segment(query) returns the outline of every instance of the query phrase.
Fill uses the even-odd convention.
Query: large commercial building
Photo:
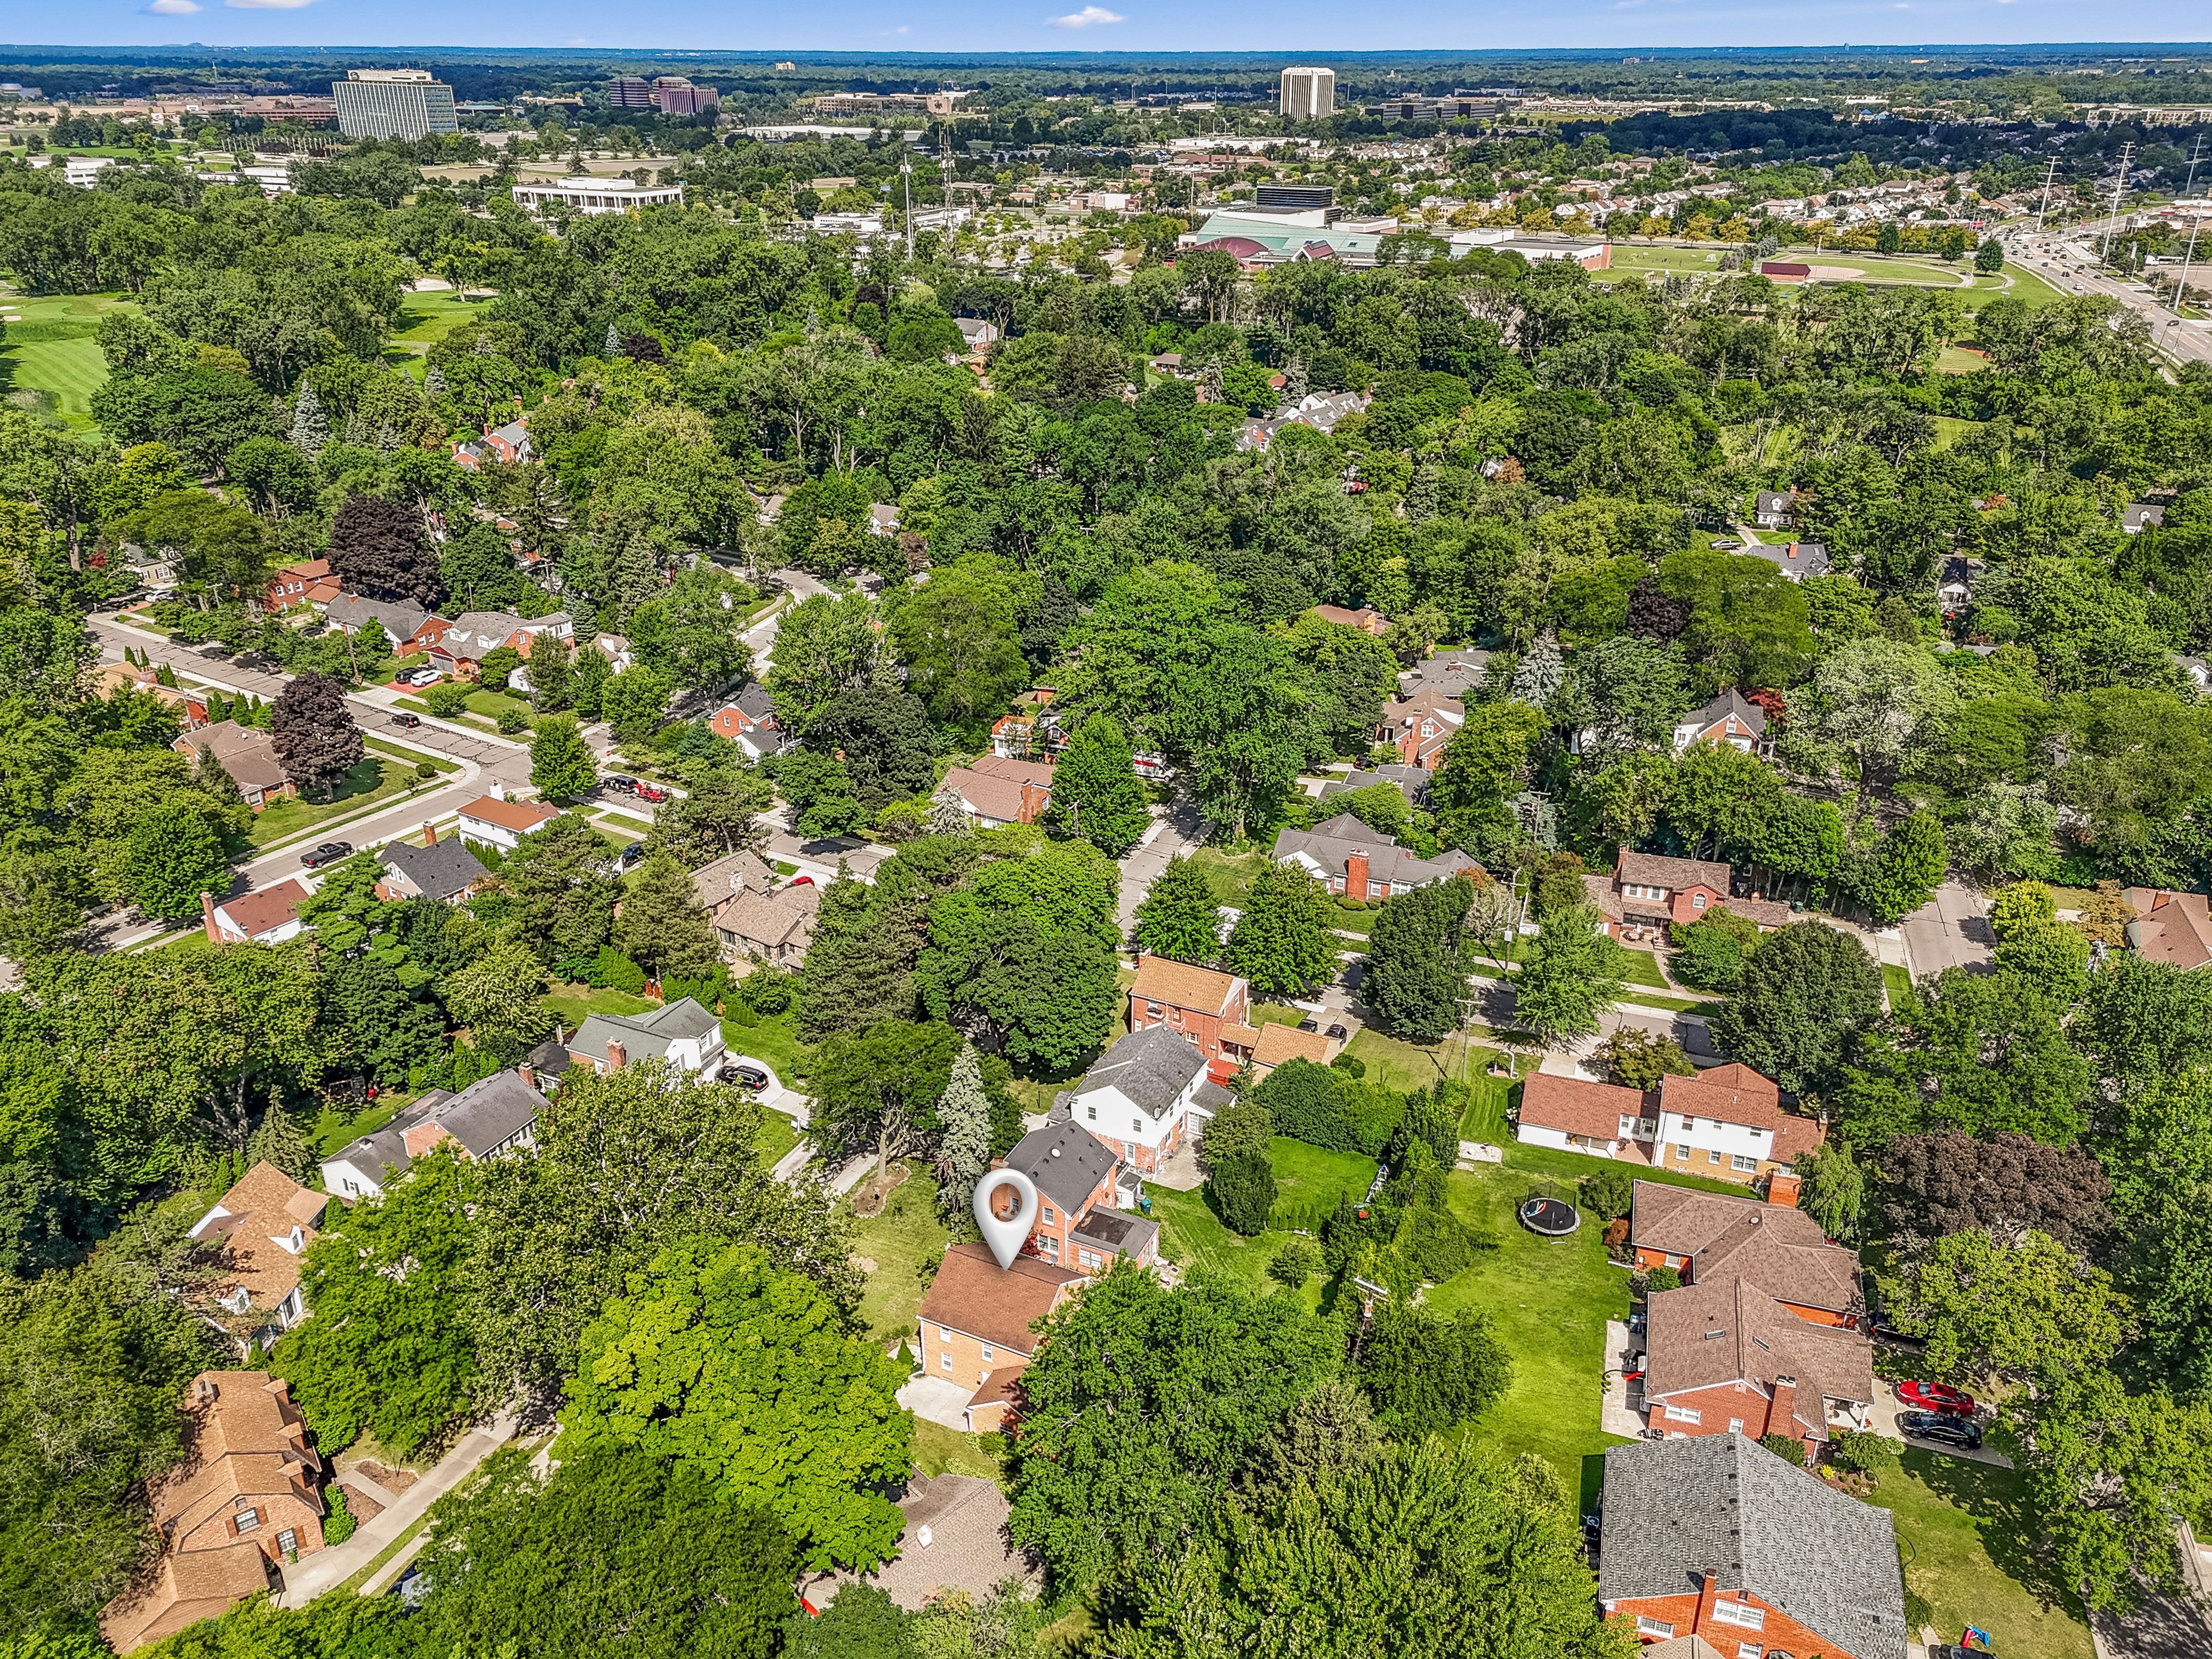
[[[452,87],[434,80],[427,70],[350,70],[345,81],[332,83],[332,97],[341,132],[348,137],[414,139],[434,134],[456,133],[459,129]]]
[[[643,77],[632,76],[611,76],[608,91],[609,103],[617,108],[644,109],[652,107],[652,86]]]
[[[654,81],[652,90],[653,101],[665,115],[694,115],[719,107],[719,95],[715,88],[694,83],[684,76],[660,76]]]
[[[1301,120],[1327,118],[1334,112],[1335,76],[1332,69],[1315,67],[1292,67],[1283,70],[1280,81],[1280,115]]]
[[[558,202],[580,216],[593,216],[623,213],[637,209],[683,204],[682,185],[644,185],[625,178],[605,179],[581,177],[550,183],[514,185],[512,193],[515,205],[543,214],[547,207]]]

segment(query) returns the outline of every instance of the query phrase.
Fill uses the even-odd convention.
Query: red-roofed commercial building
[[[1785,1168],[1801,1153],[1821,1144],[1825,1134],[1819,1122],[1783,1110],[1777,1085],[1745,1066],[1729,1064],[1692,1077],[1668,1076],[1658,1091],[1644,1092],[1576,1078],[1538,1073],[1524,1080],[1515,1135],[1522,1142],[1750,1184]]]

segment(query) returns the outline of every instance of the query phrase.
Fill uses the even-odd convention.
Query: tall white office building
[[[1280,114],[1287,118],[1310,119],[1329,117],[1334,111],[1335,76],[1332,69],[1315,67],[1292,67],[1283,70],[1280,81]]]
[[[331,90],[341,134],[349,137],[416,139],[432,134],[454,133],[459,131],[452,87],[434,80],[428,71],[416,69],[374,70],[349,70],[346,81],[332,83]]]

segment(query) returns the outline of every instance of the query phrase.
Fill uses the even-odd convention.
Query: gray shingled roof
[[[325,617],[331,626],[357,629],[374,619],[396,643],[410,638],[431,614],[423,607],[410,601],[385,601],[343,592],[326,605]]]
[[[1073,1241],[1133,1259],[1140,1257],[1156,1241],[1160,1230],[1158,1223],[1121,1211],[1094,1211],[1070,1236]]]
[[[1369,880],[1399,886],[1425,885],[1474,866],[1474,861],[1466,853],[1454,848],[1432,859],[1423,859],[1397,844],[1394,837],[1376,831],[1346,812],[1318,824],[1309,833],[1289,829],[1279,830],[1272,854],[1276,862],[1286,862],[1300,853],[1306,854],[1328,876],[1343,877],[1351,854],[1364,854],[1369,860]]]
[[[703,1038],[720,1028],[714,1015],[690,997],[665,1005],[649,1015],[637,1017],[598,1014],[590,1015],[567,1044],[569,1051],[605,1061],[609,1039],[623,1042],[628,1060],[665,1057],[674,1040],[684,1037]]]
[[[1028,1175],[1044,1198],[1067,1212],[1075,1212],[1117,1166],[1119,1158],[1109,1146],[1079,1124],[1064,1120],[1053,1121],[1025,1135],[1005,1159],[1006,1166]]]
[[[1763,708],[1743,697],[1739,690],[1731,688],[1686,718],[1682,723],[1688,724],[1693,721],[1702,729],[1719,724],[1732,714],[1745,723],[1755,734],[1765,735],[1767,718]]]
[[[1154,1121],[1166,1115],[1196,1074],[1206,1068],[1206,1058],[1193,1042],[1167,1026],[1158,1024],[1133,1032],[1113,1045],[1091,1067],[1074,1093],[1078,1099],[1101,1088],[1115,1087]]]
[[[385,866],[396,867],[431,898],[445,901],[462,893],[489,872],[457,835],[428,846],[405,842],[392,842],[380,850],[379,859]]]
[[[1829,1486],[1741,1435],[1725,1434],[1632,1443],[1606,1453],[1599,1595],[1603,1601],[1698,1593],[1705,1575],[1717,1575],[1722,1591],[1744,1590],[1859,1659],[1905,1659],[1907,1639],[1900,1570],[1891,1513]]]
[[[533,1124],[544,1098],[514,1071],[504,1071],[476,1081],[440,1107],[434,1114],[437,1122],[476,1158],[482,1158]]]

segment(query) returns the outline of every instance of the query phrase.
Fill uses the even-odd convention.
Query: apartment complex
[[[451,86],[434,80],[428,70],[408,69],[384,70],[349,70],[346,81],[332,82],[331,93],[341,133],[348,138],[414,138],[459,131],[458,117]]]

